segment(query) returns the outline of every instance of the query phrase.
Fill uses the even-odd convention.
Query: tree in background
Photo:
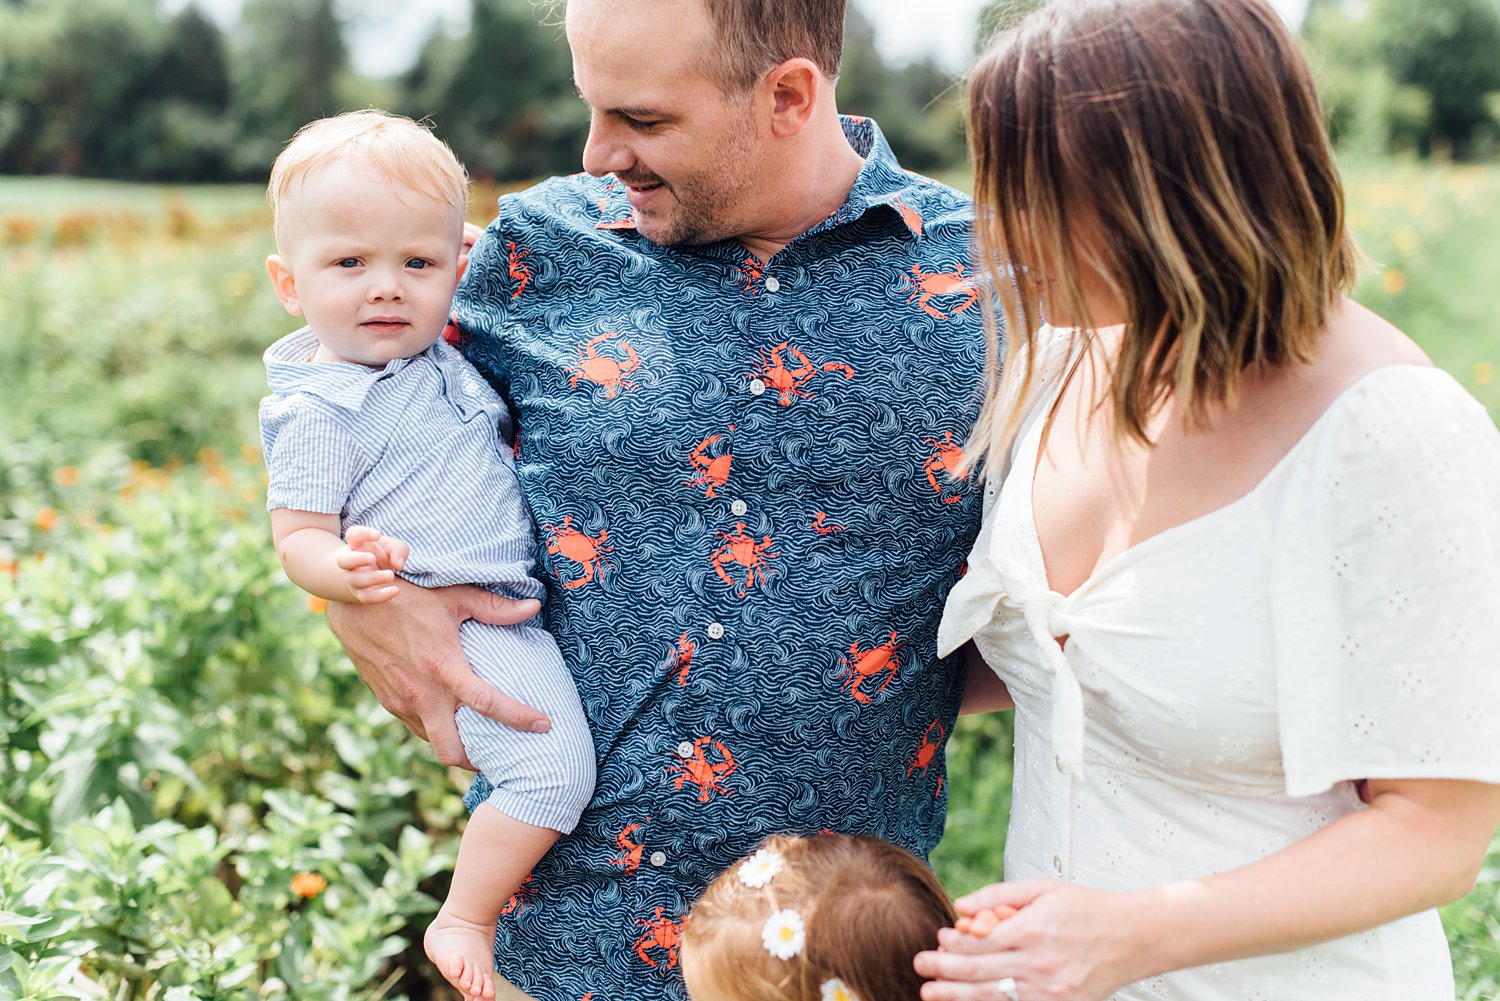
[[[905,168],[925,172],[952,170],[965,162],[965,152],[960,95],[951,75],[930,59],[917,60],[893,69],[883,60],[875,46],[873,26],[857,7],[849,6],[846,22],[845,45],[836,92],[841,113],[867,116],[875,119]]]
[[[477,179],[529,179],[578,170],[589,118],[586,106],[578,99],[572,80],[571,58],[558,20],[543,23],[532,0],[472,0],[471,26],[465,37],[453,38],[438,30],[426,43],[414,68],[401,80],[405,96],[399,109],[416,118],[432,117],[436,133],[445,139]]]
[[[1434,138],[1447,143],[1457,158],[1469,156],[1479,128],[1493,129],[1496,124],[1488,105],[1489,94],[1500,90],[1500,3],[1494,0],[1374,0],[1370,15],[1380,27],[1385,59],[1396,81],[1422,89],[1431,100],[1431,125]]]
[[[37,0],[0,6],[0,170],[9,173],[104,173],[122,138],[120,128],[132,118],[132,110],[149,88],[151,71],[157,64],[166,31],[150,7],[135,0]]]
[[[1500,3],[1495,0],[1359,0],[1310,0],[1302,31],[1335,141],[1343,148],[1374,154],[1406,146],[1426,155],[1439,145],[1461,158],[1474,154],[1499,123],[1494,114],[1494,93],[1500,90]]]
[[[240,134],[231,156],[230,171],[238,176],[263,177],[281,147],[304,123],[363,104],[339,89],[348,64],[348,55],[333,0],[246,0],[238,28],[231,40],[232,119]]]

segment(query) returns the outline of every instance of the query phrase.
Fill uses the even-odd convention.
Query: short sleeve
[[[1500,434],[1484,409],[1447,375],[1435,369],[1401,366],[1377,370],[1359,381],[1321,418],[1311,439],[1298,448],[1272,518],[1275,539],[1271,585],[1281,744],[1289,795],[1314,795],[1341,781],[1368,778],[1443,778],[1500,782],[1500,746],[1494,723],[1500,716]]]
[[[268,397],[261,403],[260,416],[263,450],[268,473],[267,510],[278,508],[340,515],[358,479],[369,465],[353,434],[343,423],[302,397]]]

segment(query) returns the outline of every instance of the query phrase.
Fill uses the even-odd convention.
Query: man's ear
[[[769,89],[771,96],[772,134],[783,138],[797,135],[807,126],[822,95],[822,90],[826,82],[816,64],[806,58],[795,58],[786,61],[772,70],[761,84]]]
[[[286,310],[293,315],[302,315],[302,309],[296,289],[295,278],[290,267],[280,255],[272,254],[266,260],[266,269],[278,298]]]

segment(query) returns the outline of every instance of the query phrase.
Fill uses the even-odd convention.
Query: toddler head
[[[375,367],[425,351],[442,333],[460,273],[468,177],[447,146],[412,119],[365,110],[315,121],[301,129],[274,162],[268,187],[278,251],[267,259],[267,269],[281,302],[291,314],[304,316],[319,342],[318,360],[343,361]]]
[[[691,910],[683,930],[680,962],[693,1001],[915,1001],[923,980],[911,966],[916,952],[936,947],[938,929],[955,924],[952,904],[932,871],[909,852],[874,837],[830,834],[813,837],[776,836],[767,840],[755,854],[729,868],[712,883]]]

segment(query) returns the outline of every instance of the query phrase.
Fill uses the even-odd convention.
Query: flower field
[[[449,997],[420,953],[420,931],[444,891],[462,820],[463,777],[444,768],[373,700],[326,630],[319,608],[282,577],[267,532],[254,412],[263,387],[260,351],[289,326],[260,268],[271,241],[261,192],[247,188],[182,190],[97,183],[0,179],[0,357],[12,380],[0,416],[0,998],[191,999]],[[1410,334],[1500,416],[1500,169],[1384,162],[1348,164],[1352,222],[1372,263],[1358,296]],[[963,720],[949,749],[951,821],[934,863],[955,894],[997,877],[1009,794],[1009,722],[1000,717]],[[1445,911],[1463,999],[1500,996],[1500,841],[1477,890]]]

